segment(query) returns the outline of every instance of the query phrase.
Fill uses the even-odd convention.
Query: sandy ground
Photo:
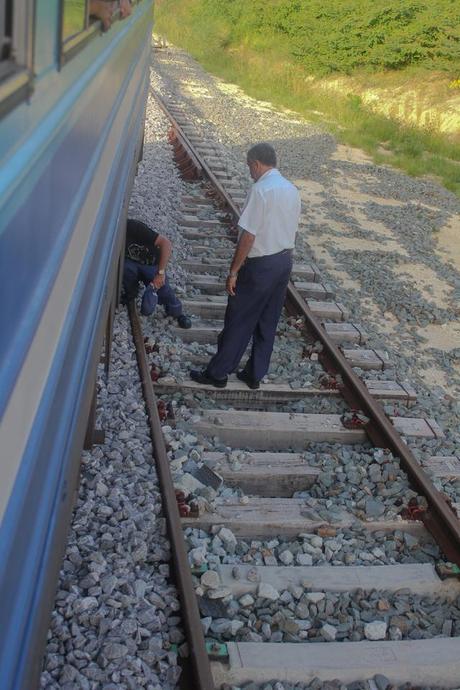
[[[333,187],[335,196],[343,205],[364,232],[373,231],[374,240],[347,238],[349,227],[347,223],[327,222],[327,212],[320,206],[321,194],[326,191],[316,182],[305,179],[293,180],[301,192],[302,198],[311,209],[311,218],[323,227],[323,232],[319,235],[309,234],[308,241],[316,256],[324,260],[328,270],[343,287],[360,290],[361,284],[349,275],[342,267],[338,270],[334,258],[326,251],[331,245],[353,250],[357,254],[371,250],[394,252],[409,259],[407,251],[391,228],[382,223],[369,220],[363,208],[364,204],[371,202],[386,207],[403,207],[405,202],[359,191],[359,172],[354,179],[340,176],[334,180]],[[432,303],[445,309],[454,288],[426,263],[421,261],[414,263],[409,261],[394,267],[394,272],[402,277]],[[430,348],[436,348],[447,352],[460,347],[460,319],[440,324],[433,324],[417,330],[427,341],[419,344],[420,354]],[[460,272],[460,215],[456,214],[437,230],[436,252],[441,260],[452,265]],[[440,385],[449,393],[457,396],[458,392],[440,366],[432,366],[421,370],[420,374],[428,385]],[[360,164],[370,162],[368,156],[358,149],[339,145],[332,158],[336,160],[352,163],[358,168]],[[367,297],[366,303],[380,324],[383,332],[389,336],[396,335],[395,331],[398,321],[391,313],[386,312],[383,322],[381,308]],[[460,377],[460,360],[454,366]],[[333,230],[334,234],[328,233],[327,229]]]

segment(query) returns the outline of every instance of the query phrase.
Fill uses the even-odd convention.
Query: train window
[[[91,0],[61,0],[61,62],[65,62],[81,49],[91,37],[97,34],[98,26],[90,26],[89,16]]]
[[[0,115],[14,103],[27,95],[30,89],[32,58],[32,34],[33,0],[0,0]]]
[[[128,15],[130,6],[136,4],[139,0],[61,0],[61,61],[65,62],[83,47],[89,39],[96,35],[99,31],[109,29],[113,22]]]

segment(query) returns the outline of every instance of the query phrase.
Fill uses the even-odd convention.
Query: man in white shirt
[[[259,382],[268,371],[277,326],[283,305],[292,267],[292,255],[300,213],[300,196],[296,187],[283,177],[276,168],[276,155],[272,145],[261,143],[252,147],[247,154],[247,162],[254,184],[249,194],[239,221],[240,236],[226,282],[226,289],[229,295],[223,329],[218,338],[218,351],[203,371],[192,370],[190,376],[195,381],[221,388],[226,387],[228,374],[236,370],[252,337],[252,349],[251,354],[243,370],[236,373],[237,377],[252,389],[259,389]]]

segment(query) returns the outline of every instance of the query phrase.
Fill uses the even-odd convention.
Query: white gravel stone
[[[302,553],[298,553],[296,557],[296,561],[298,565],[303,566],[309,566],[313,565],[313,559],[311,555],[310,554]]]
[[[215,634],[220,634],[218,635],[227,634],[231,633],[232,622],[231,620],[224,618],[217,618],[212,621],[210,626],[210,630]]]
[[[335,641],[337,633],[337,629],[333,626],[327,623],[322,626],[320,630],[321,634],[326,641]]]
[[[308,601],[312,603],[316,604],[325,599],[325,594],[321,592],[310,592],[305,595],[305,596]]]
[[[223,543],[226,550],[230,553],[234,553],[237,544],[237,540],[235,536],[230,529],[224,527],[220,529],[218,535]]]
[[[244,627],[244,623],[242,621],[236,620],[232,620],[231,623],[230,630],[231,636],[235,636],[242,627]]]
[[[364,632],[366,639],[376,641],[385,639],[387,630],[387,622],[383,621],[376,620],[368,623],[364,627]]]
[[[220,576],[217,572],[212,570],[208,570],[202,574],[200,581],[203,586],[210,589],[218,589],[221,584]]]
[[[254,598],[249,594],[244,594],[239,600],[240,605],[243,607],[251,607],[254,603]]]
[[[203,546],[191,550],[188,555],[189,559],[194,565],[199,566],[206,564],[206,548]]]
[[[287,550],[285,550],[279,555],[279,559],[284,565],[288,566],[292,564],[294,560],[294,557],[291,551]]]
[[[267,583],[261,582],[258,588],[258,596],[261,598],[267,599],[271,601],[276,601],[280,595],[278,591],[271,585]]]
[[[98,600],[94,597],[90,596],[91,597],[85,597],[81,599],[77,599],[74,603],[73,608],[74,612],[78,614],[79,613],[86,612],[92,609],[97,608],[98,604]]]

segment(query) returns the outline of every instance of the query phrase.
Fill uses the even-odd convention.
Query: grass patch
[[[311,121],[322,123],[343,143],[363,149],[379,163],[389,163],[414,176],[427,175],[434,176],[453,192],[460,196],[460,135],[446,135],[413,126],[407,126],[389,117],[375,113],[365,106],[358,95],[348,95],[329,90],[326,77],[312,75],[303,62],[293,58],[292,38],[272,26],[256,31],[245,23],[236,28],[229,19],[229,12],[238,10],[239,0],[167,0],[157,0],[155,31],[188,51],[210,72],[226,80],[237,84],[253,97],[269,101],[279,107],[292,109]],[[416,64],[399,71],[369,74],[369,66],[353,74],[362,78],[362,82],[381,83],[387,88],[397,87],[422,91],[427,80],[435,84],[437,96],[441,99],[453,92],[446,85],[455,83],[455,72],[440,73],[439,79],[425,66]],[[270,6],[284,6],[286,0],[273,0]],[[291,1],[291,6],[305,6],[303,0]],[[258,0],[245,4],[251,7],[251,18]],[[388,1],[387,5],[397,5]]]

